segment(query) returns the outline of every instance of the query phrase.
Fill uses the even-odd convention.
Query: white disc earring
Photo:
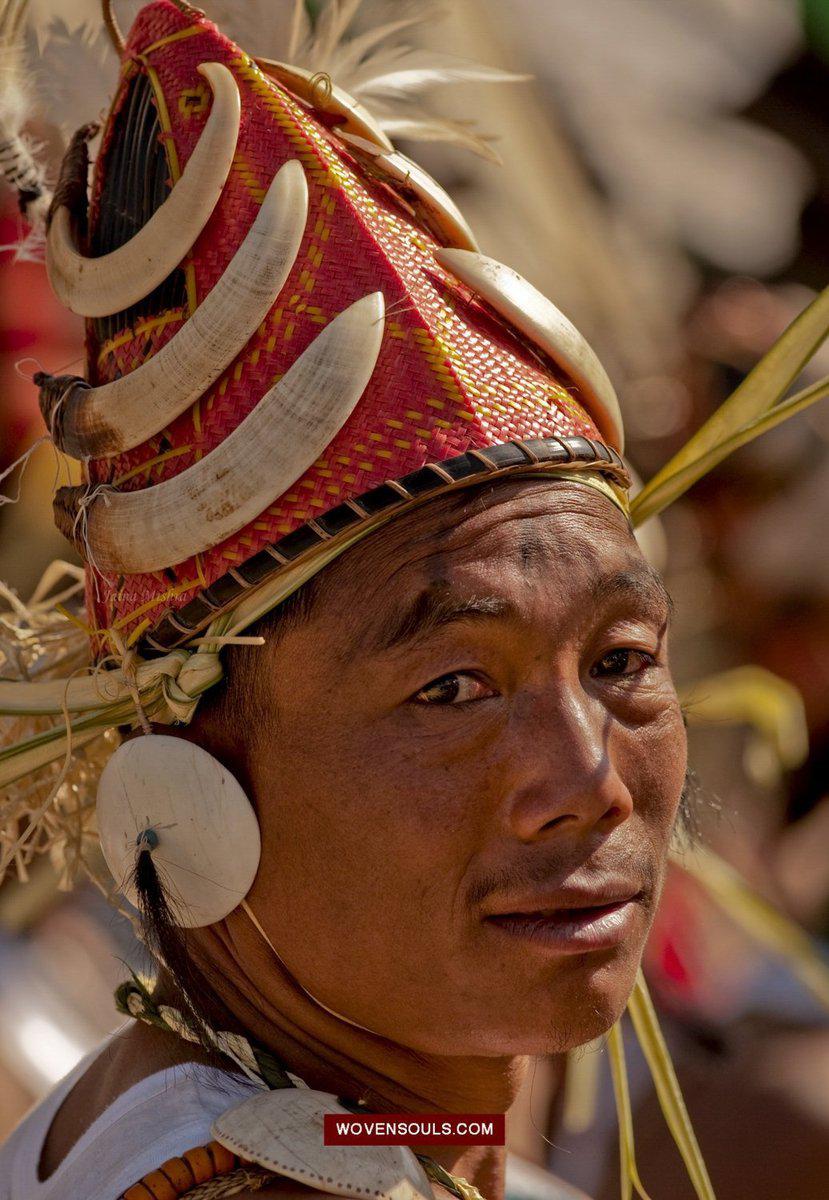
[[[238,781],[218,760],[198,746],[182,738],[151,734],[123,743],[109,760],[101,775],[97,796],[97,821],[103,855],[118,888],[132,904],[138,907],[134,875],[139,849],[151,848],[153,862],[177,925],[186,928],[202,927],[223,919],[244,900],[256,876],[261,852],[260,832],[254,809]]]

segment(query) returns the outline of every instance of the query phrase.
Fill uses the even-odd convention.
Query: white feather
[[[23,53],[23,33],[26,7],[25,0],[4,0],[0,7],[0,121],[10,126],[16,122],[18,133],[27,108],[27,99],[23,83],[24,75],[21,60]]]
[[[104,118],[119,78],[118,61],[102,21],[100,0],[25,0],[26,14],[24,66],[27,78],[32,81],[32,98],[34,105],[29,112],[61,132],[64,141],[83,124]],[[141,6],[143,0],[118,0],[117,9],[119,21],[126,30]],[[49,162],[49,174],[57,174],[58,162]]]
[[[343,43],[338,49],[338,61],[336,67],[336,72],[341,78],[350,77],[356,69],[376,46],[396,34],[423,21],[422,15],[418,14],[390,22],[367,30]]]
[[[483,135],[456,121],[446,120],[415,102],[435,85],[515,81],[527,78],[436,52],[413,48],[393,41],[396,35],[413,26],[434,20],[444,6],[440,2],[386,5],[392,19],[347,39],[345,34],[360,6],[360,0],[328,0],[307,40],[300,46],[293,63],[313,72],[326,72],[338,86],[358,98],[370,97],[369,110],[385,133],[414,140],[443,141],[464,147],[492,161],[500,161]]]
[[[102,27],[101,5],[100,0],[28,0],[28,23],[36,38],[39,51],[43,51],[51,38],[51,30],[54,25],[61,25],[72,35],[88,36],[92,32]]]
[[[379,94],[389,95],[422,91],[432,87],[449,84],[485,82],[514,82],[527,80],[528,76],[512,73],[431,50],[401,48],[400,52],[386,61],[382,68],[368,62],[357,69],[350,81],[349,90],[356,96]]]
[[[388,111],[382,106],[375,102],[372,106],[372,112],[381,128],[393,141],[398,138],[412,141],[441,142],[460,146],[500,166],[502,160],[489,139],[466,124],[441,118],[414,104],[406,105],[405,115],[400,115],[393,107]]]
[[[312,46],[320,61],[328,60],[343,41],[346,32],[363,0],[330,0],[321,11],[314,26]]]
[[[38,258],[42,247],[45,215],[50,199],[45,181],[45,171],[38,152],[39,148],[26,134],[25,126],[32,113],[32,99],[26,70],[25,39],[26,0],[3,0],[0,4],[0,168],[9,186],[15,190],[25,204],[24,213],[30,228],[16,247],[16,257],[24,259]]]
[[[443,6],[440,0],[418,0],[410,3],[388,0],[385,19],[349,38],[347,33],[361,6],[361,0],[326,0],[313,26],[303,0],[204,0],[208,16],[253,56],[273,57],[316,72],[327,72],[336,84],[356,97],[370,97],[370,111],[386,133],[414,140],[447,141],[497,161],[485,137],[465,124],[445,119],[422,104],[423,94],[436,85],[511,81],[521,77],[442,54],[402,45],[395,39],[410,27],[435,19]],[[118,78],[116,56],[103,27],[99,0],[0,0],[0,32],[13,21],[19,38],[3,38],[2,81],[0,88],[0,134],[6,129],[5,120],[18,129],[34,115],[57,127],[66,137],[87,121],[104,118]],[[126,31],[142,0],[118,0],[118,17]],[[19,80],[33,80],[31,94],[26,93]],[[46,174],[57,174],[57,163],[49,163]]]
[[[65,142],[83,125],[91,121],[103,121],[119,78],[117,58],[103,27],[72,26],[60,15],[47,25],[31,32],[43,44],[35,72],[37,94],[43,112],[60,131]]]

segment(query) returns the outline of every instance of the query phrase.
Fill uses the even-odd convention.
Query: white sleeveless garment
[[[168,1159],[211,1140],[211,1123],[228,1109],[260,1090],[255,1084],[236,1074],[194,1063],[171,1066],[144,1079],[119,1096],[81,1136],[55,1172],[44,1180],[39,1179],[38,1168],[46,1135],[57,1112],[67,1095],[111,1039],[107,1039],[102,1046],[90,1054],[38,1105],[20,1123],[0,1149],[0,1200],[117,1200],[121,1193]],[[588,1200],[582,1195],[543,1170],[510,1154],[507,1158],[506,1200]]]
[[[84,1059],[43,1101],[28,1114],[0,1148],[0,1200],[117,1200],[121,1193],[166,1160],[211,1140],[210,1128],[216,1117],[260,1089],[238,1075],[194,1063],[176,1065],[151,1075],[127,1090],[92,1123],[53,1174],[41,1181],[37,1173],[45,1138],[61,1103],[110,1040]]]

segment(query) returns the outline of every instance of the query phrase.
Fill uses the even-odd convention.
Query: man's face
[[[332,567],[310,616],[262,654],[271,715],[255,737],[249,773],[263,834],[262,865],[249,901],[291,973],[324,1004],[379,1033],[425,1053],[487,1055],[562,1051],[599,1035],[619,1016],[631,989],[657,899],[686,766],[685,731],[667,663],[665,594],[614,506],[591,488],[550,481],[503,481],[488,495],[434,506],[391,525]]]

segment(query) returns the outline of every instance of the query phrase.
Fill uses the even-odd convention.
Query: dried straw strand
[[[121,58],[125,51],[126,43],[119,25],[114,13],[113,0],[101,0],[102,10],[102,16],[105,28],[115,51]]]

